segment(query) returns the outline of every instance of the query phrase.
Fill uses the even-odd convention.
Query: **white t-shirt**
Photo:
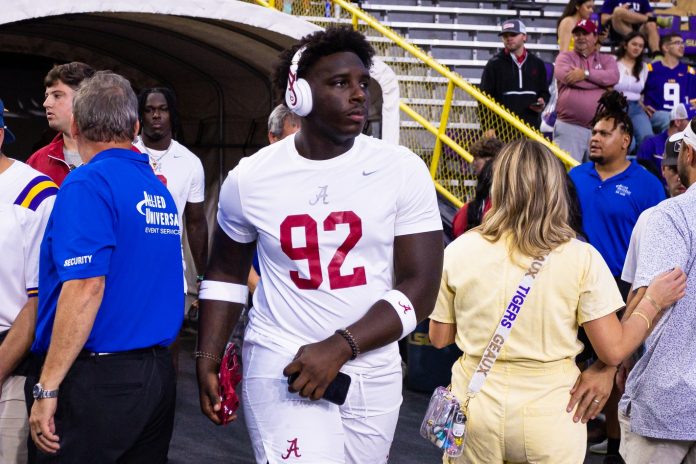
[[[8,330],[29,297],[38,297],[38,281],[39,251],[45,228],[53,206],[58,188],[51,179],[23,163],[15,160],[9,168],[0,174],[0,331]]]
[[[145,155],[150,155],[151,159],[158,159],[154,172],[163,180],[173,197],[178,211],[180,225],[182,220],[186,203],[199,203],[204,201],[205,180],[203,167],[199,158],[189,150],[173,139],[168,150],[157,150],[146,148],[141,138],[137,137],[133,145]]]
[[[262,279],[256,290],[245,341],[261,344],[283,356],[294,355],[301,345],[320,341],[360,319],[393,285],[393,252],[395,236],[441,230],[442,226],[433,183],[422,160],[405,148],[360,135],[350,150],[330,160],[314,161],[299,156],[292,135],[244,160],[229,174],[221,189],[217,220],[222,229],[235,241],[245,243],[256,240]],[[398,356],[397,343],[363,354],[348,364],[358,368],[390,365]],[[283,374],[272,366],[255,365],[253,375],[281,378]]]
[[[133,145],[144,154],[150,157],[150,161],[157,160],[153,169],[156,175],[165,183],[175,202],[182,230],[181,236],[183,240],[183,216],[186,203],[199,203],[204,201],[205,180],[203,167],[199,158],[189,150],[173,139],[169,148],[163,151],[146,148],[141,138],[137,137]],[[184,293],[187,293],[187,285],[185,276],[186,266],[182,248],[182,259],[184,266]]]
[[[619,81],[614,87],[614,89],[620,92],[630,101],[639,101],[647,79],[648,72],[647,65],[644,63],[639,75],[639,79],[635,78],[632,73],[632,69],[626,67],[622,62],[617,60],[617,64],[620,76]]]
[[[634,227],[632,232],[626,257],[621,276],[621,279],[626,282],[633,284],[634,281],[638,263],[638,257],[641,237],[646,226],[649,216],[655,207],[651,207],[643,211],[640,215]]]

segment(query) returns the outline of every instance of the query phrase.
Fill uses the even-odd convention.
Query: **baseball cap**
[[[680,104],[675,105],[670,112],[670,121],[672,121],[682,119],[688,119],[688,114],[685,105],[682,103],[678,103]]]
[[[4,134],[4,139],[3,144],[8,144],[13,143],[16,139],[14,135],[10,130],[5,124],[4,116],[5,110],[4,104],[1,98],[0,101],[0,125],[4,130],[5,136]]]
[[[589,19],[581,19],[575,26],[572,31],[573,33],[577,30],[580,29],[584,31],[589,34],[596,34],[597,27],[595,23]]]
[[[696,117],[690,121],[685,130],[681,133],[683,136],[683,143],[687,143],[690,146],[696,151]]]
[[[505,33],[522,34],[526,34],[526,27],[522,21],[516,19],[512,19],[506,21],[502,24],[501,31],[498,35],[500,36]]]
[[[665,149],[662,162],[662,166],[677,166],[677,160],[681,147],[684,135],[684,132],[679,132],[669,137],[665,145]]]

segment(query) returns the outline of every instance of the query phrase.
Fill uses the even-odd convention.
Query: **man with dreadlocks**
[[[570,175],[576,186],[582,212],[583,228],[589,241],[600,253],[608,265],[625,300],[631,286],[620,278],[630,240],[631,233],[641,213],[666,198],[660,180],[634,161],[628,161],[627,156],[633,135],[633,127],[627,112],[627,99],[617,91],[606,91],[600,99],[598,108],[593,119],[589,161],[571,170]],[[620,437],[617,414],[618,394],[614,392],[606,406],[608,446],[606,463],[621,462],[618,452]]]

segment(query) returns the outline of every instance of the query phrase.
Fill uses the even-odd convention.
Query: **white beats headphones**
[[[288,107],[292,112],[302,117],[307,116],[311,111],[313,106],[311,89],[309,84],[305,79],[297,77],[298,65],[306,46],[302,46],[293,56],[289,70],[288,81],[285,96],[285,100]]]

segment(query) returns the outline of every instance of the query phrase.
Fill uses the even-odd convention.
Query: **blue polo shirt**
[[[118,352],[158,345],[168,346],[176,337],[182,323],[184,302],[181,287],[182,269],[180,231],[176,206],[166,187],[157,179],[144,155],[123,149],[109,149],[98,154],[87,164],[72,172],[63,183],[47,226],[41,247],[39,277],[40,283],[36,337],[31,351],[42,354],[48,351],[59,296],[63,283],[71,280],[105,276],[105,291],[92,330],[84,348],[94,352]]]
[[[575,184],[582,212],[583,228],[589,241],[601,254],[614,276],[620,277],[633,228],[641,212],[665,199],[665,193],[660,180],[633,160],[627,169],[620,173],[603,181],[599,177],[593,162],[585,163],[572,169],[569,174]]]

